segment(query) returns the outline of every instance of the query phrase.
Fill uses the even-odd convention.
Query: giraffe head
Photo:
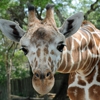
[[[76,14],[65,20],[64,24],[59,28],[57,28],[54,18],[53,7],[54,6],[49,4],[49,5],[46,6],[46,18],[45,16],[44,20],[39,20],[35,15],[35,11],[34,6],[29,6],[28,11],[29,9],[28,27],[28,28],[27,32],[23,31],[19,26],[19,25],[11,21],[0,19],[0,29],[2,30],[3,34],[7,36],[11,40],[19,42],[23,51],[28,58],[28,59],[30,63],[33,74],[32,83],[34,88],[37,92],[41,94],[45,94],[49,92],[52,88],[54,84],[54,75],[57,70],[59,67],[62,60],[62,55],[64,46],[66,46],[65,41],[65,39],[69,37],[75,33],[79,28],[80,27],[83,20],[83,14],[80,12]]]

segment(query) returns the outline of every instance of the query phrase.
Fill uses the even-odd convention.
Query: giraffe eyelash
[[[64,46],[66,46],[62,41],[58,43],[57,50],[59,50],[61,53],[63,50]]]
[[[25,55],[27,55],[29,51],[27,51],[29,50],[23,47],[19,50],[22,50],[23,51]]]

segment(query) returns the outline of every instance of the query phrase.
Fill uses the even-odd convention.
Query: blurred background
[[[29,64],[27,59],[21,50],[19,50],[20,48],[19,44],[11,41],[2,35],[1,30],[0,33],[0,100],[37,100],[36,98],[42,98],[38,100],[49,100],[47,94],[46,96],[42,96],[35,92],[31,84],[31,79],[32,75]],[[30,0],[28,1],[36,7],[36,14],[39,19],[43,19],[45,17],[45,13],[46,9],[45,8],[46,4],[51,3],[55,5],[55,18],[57,26],[60,27],[66,18],[67,18],[75,13],[80,12],[80,11],[84,13],[84,16],[85,20],[89,20],[90,21],[99,29],[100,29],[100,0]],[[19,23],[20,26],[25,30],[27,30],[27,25],[28,11],[27,6],[26,4],[28,0],[0,0],[0,18],[11,20]],[[59,100],[63,97],[63,99],[62,100],[68,100],[65,95],[67,94],[67,88],[68,74],[64,75],[58,73],[54,76],[56,77],[56,81],[54,87],[51,91],[51,93],[54,93],[49,95],[53,96],[50,98],[52,99],[55,95],[52,94],[60,94],[59,97],[55,96],[58,98],[60,98]],[[59,99],[54,99],[57,100]],[[66,81],[65,79],[66,77]]]

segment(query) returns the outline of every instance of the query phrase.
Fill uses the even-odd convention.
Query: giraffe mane
[[[89,21],[85,20],[83,21],[81,26],[89,25],[95,28],[95,26]]]

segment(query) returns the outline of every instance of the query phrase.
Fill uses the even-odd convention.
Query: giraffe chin
[[[43,79],[35,79],[37,78],[33,76],[32,81],[33,88],[40,94],[43,95],[47,94],[52,88],[54,86],[55,80],[54,76],[50,77],[52,78],[46,79],[47,78]]]

